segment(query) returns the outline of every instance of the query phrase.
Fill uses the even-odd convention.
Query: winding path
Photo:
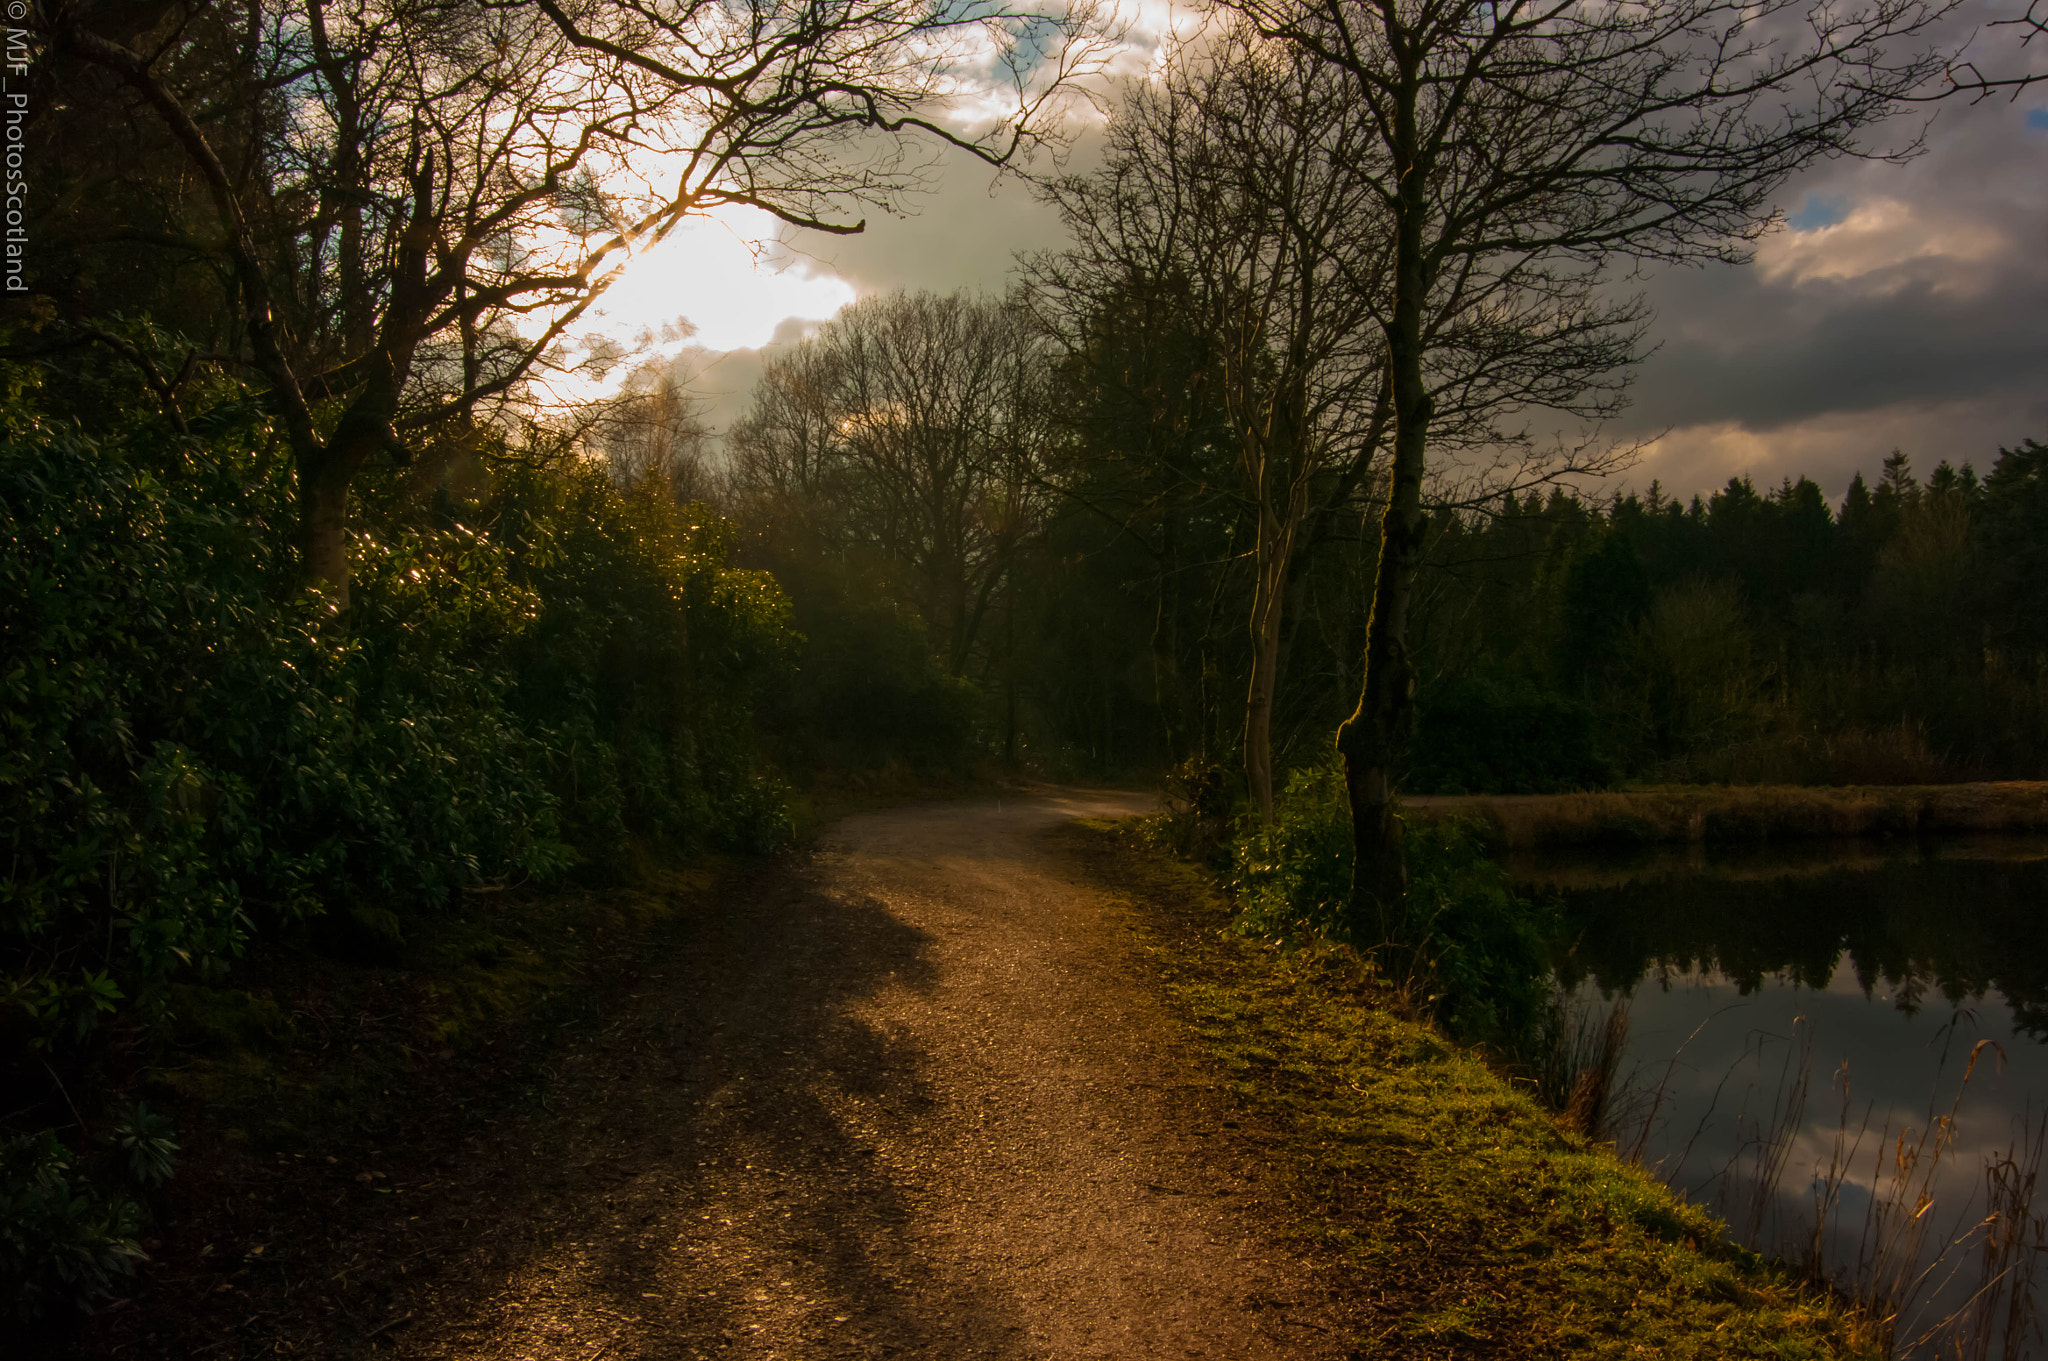
[[[548,1231],[504,1264],[488,1302],[449,1294],[398,1336],[402,1355],[503,1358],[689,1357],[1290,1358],[1346,1355],[1289,1254],[1277,1246],[1255,1138],[1238,1128],[1148,983],[1120,907],[1077,880],[1040,834],[1066,818],[1141,812],[1137,796],[1050,790],[1028,799],[928,805],[855,817],[835,827],[815,853],[706,920],[688,950],[608,1033],[614,1069],[571,1140]]]

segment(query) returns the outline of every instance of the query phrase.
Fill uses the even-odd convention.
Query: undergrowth
[[[149,1084],[162,1103],[180,1107],[215,1140],[258,1153],[307,1150],[411,1117],[419,1089],[448,1079],[500,1079],[519,1068],[521,1046],[549,1034],[556,1012],[584,996],[609,955],[632,953],[632,943],[670,919],[685,895],[699,894],[728,873],[726,860],[700,856],[688,870],[658,863],[637,868],[632,886],[472,895],[443,918],[418,924],[399,942],[355,927],[338,928],[319,951],[285,946],[260,949],[244,978],[183,985],[176,990],[178,1065],[150,1074]]]
[[[770,579],[730,564],[731,527],[652,483],[623,487],[592,462],[508,463],[427,497],[403,469],[378,467],[361,478],[350,551],[355,588],[345,617],[295,585],[291,480],[261,407],[229,382],[190,391],[192,421],[173,430],[127,379],[0,364],[0,1059],[0,1324],[96,1308],[143,1255],[156,1184],[133,1169],[134,1103],[159,1071],[190,1071],[185,1047],[214,995],[295,995],[286,978],[304,950],[395,961],[419,940],[459,938],[467,921],[489,922],[508,885],[608,876],[635,843],[766,852],[791,836],[784,788],[765,768],[753,712],[761,695],[788,681],[793,643],[786,602]],[[148,1165],[169,1169],[180,1136],[147,1120]],[[235,1024],[254,1035],[277,1020],[253,1003]]]
[[[1381,973],[1405,985],[1454,1039],[1487,1046],[1503,1057],[1526,1060],[1540,1047],[1551,1023],[1548,944],[1556,923],[1549,905],[1517,894],[1488,852],[1486,826],[1471,819],[1404,820],[1403,828],[1410,886],[1404,907],[1387,940],[1359,939],[1346,909],[1353,869],[1353,843],[1346,792],[1338,770],[1322,765],[1294,771],[1282,793],[1270,826],[1245,817],[1228,846],[1228,888],[1239,909],[1237,930],[1252,936],[1295,943],[1336,940],[1369,954]],[[1175,847],[1187,837],[1172,830],[1171,813],[1152,835]]]
[[[1291,1195],[1297,1230],[1332,1295],[1369,1300],[1354,1336],[1355,1356],[1433,1358],[1496,1352],[1529,1357],[1860,1357],[1880,1355],[1876,1331],[1862,1314],[1730,1241],[1721,1225],[1603,1147],[1567,1131],[1527,1092],[1429,1025],[1395,1015],[1387,989],[1348,948],[1249,937],[1235,928],[1235,910],[1210,876],[1109,823],[1075,823],[1057,833],[1097,881],[1127,900],[1168,995],[1218,1066],[1236,1100],[1281,1132],[1272,1158]]]

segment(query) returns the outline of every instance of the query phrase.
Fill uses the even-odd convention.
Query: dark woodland
[[[163,1078],[185,1055],[275,1020],[270,985],[312,961],[423,969],[422,940],[486,967],[509,954],[493,905],[521,892],[624,882],[647,865],[771,856],[799,842],[810,806],[1043,781],[1164,787],[1177,816],[1160,835],[1226,878],[1255,935],[1316,934],[1358,950],[1435,938],[1435,1021],[1512,1058],[1543,1025],[1548,929],[1493,871],[1475,833],[1405,830],[1402,796],[1554,793],[1670,785],[1913,785],[2048,778],[2048,445],[1875,449],[1844,492],[1807,480],[1673,489],[1630,472],[1638,451],[1603,438],[1657,324],[1625,279],[1636,263],[1738,261],[1768,227],[1787,178],[1826,157],[1888,154],[1872,132],[1905,101],[2006,88],[2022,77],[1953,70],[1921,39],[1938,6],[1874,0],[1765,59],[1744,45],[1787,1],[1657,0],[1634,18],[1506,19],[1507,6],[1232,2],[1156,82],[1113,92],[1100,165],[1030,168],[1069,239],[1014,263],[1004,292],[869,295],[770,359],[744,418],[716,432],[672,374],[571,342],[620,260],[685,219],[733,205],[766,209],[793,231],[880,231],[931,174],[930,148],[1002,168],[1062,143],[1108,32],[1103,15],[776,0],[706,41],[689,4],[178,2],[37,5],[27,121],[32,282],[0,314],[0,1315],[58,1333],[131,1288],[206,1098]],[[989,40],[1017,79],[1012,117],[972,137],[941,117],[938,50]],[[685,169],[654,188],[616,186],[646,146]]]

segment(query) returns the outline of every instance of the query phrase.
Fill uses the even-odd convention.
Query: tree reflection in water
[[[2021,1177],[2031,1187],[2048,1118],[2048,838],[1988,838],[1920,843],[1810,843],[1759,849],[1693,847],[1518,857],[1508,867],[1527,891],[1556,894],[1563,926],[1553,953],[1558,983],[1587,1009],[1618,1001],[1630,1009],[1621,1091],[1607,1135],[1693,1199],[1716,1209],[1746,1242],[1808,1267],[1899,1317],[1898,1355],[1932,1354],[1928,1348],[2001,1350],[2012,1327],[2033,1335],[2027,1299],[2042,1287],[2048,1225],[2006,1196],[1994,1208],[1985,1191]],[[1999,1272],[2003,1289],[1982,1289]]]

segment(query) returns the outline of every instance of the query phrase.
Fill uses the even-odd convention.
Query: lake
[[[1688,1197],[1720,1214],[1743,1242],[1823,1273],[1898,1312],[1898,1355],[2028,1355],[2042,1335],[2029,1312],[2036,1297],[2048,1302],[2048,1190],[2033,1202],[2048,1111],[2048,837],[1993,837],[1949,840],[1790,844],[1764,848],[1664,847],[1632,852],[1521,853],[1507,867],[1525,892],[1555,896],[1563,924],[1554,968],[1584,1015],[1625,1004],[1629,1023],[1604,1135]]]

